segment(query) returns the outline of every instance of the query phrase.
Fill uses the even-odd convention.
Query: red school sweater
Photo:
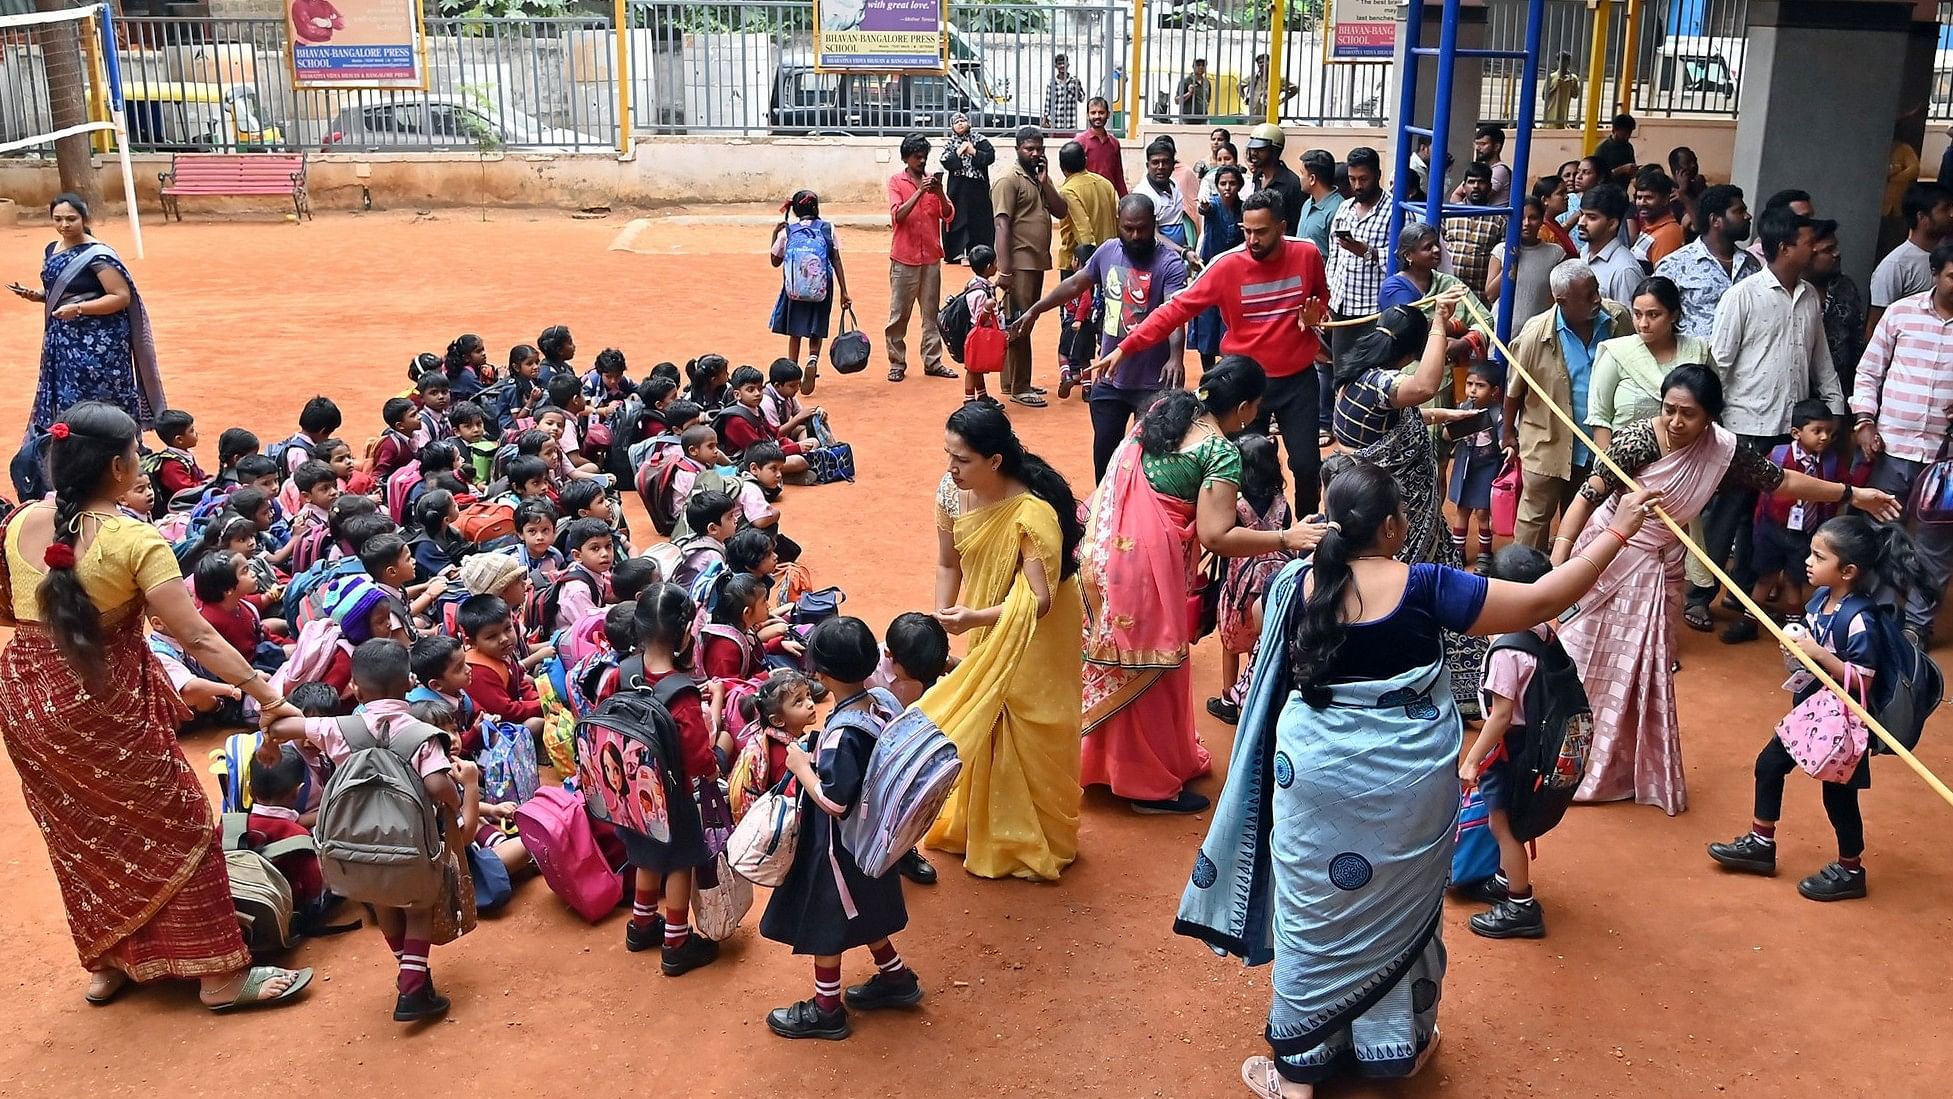
[[[1319,350],[1318,334],[1299,324],[1304,303],[1312,300],[1327,304],[1329,295],[1323,258],[1312,242],[1288,238],[1268,261],[1255,261],[1244,245],[1219,255],[1187,288],[1155,310],[1124,338],[1120,346],[1128,355],[1165,342],[1171,333],[1210,307],[1218,307],[1227,326],[1220,348],[1222,354],[1244,354],[1259,363],[1270,378],[1292,376],[1312,368]]]
[[[467,692],[479,711],[502,721],[520,723],[542,715],[542,707],[533,682],[505,663],[492,661],[470,650],[467,657],[470,676]]]

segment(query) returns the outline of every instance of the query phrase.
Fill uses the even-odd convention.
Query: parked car
[[[1042,123],[1039,115],[996,110],[967,74],[954,67],[948,75],[844,74],[817,73],[811,65],[789,63],[777,67],[770,107],[770,126],[776,134],[847,136],[888,132],[920,131],[935,137],[944,132],[955,113],[967,114],[976,128],[993,134]]]
[[[485,141],[490,146],[546,151],[586,151],[610,148],[610,141],[569,129],[549,126],[531,115],[518,111],[507,111],[460,96],[433,94],[398,96],[362,101],[341,111],[324,141],[326,150],[475,150]]]

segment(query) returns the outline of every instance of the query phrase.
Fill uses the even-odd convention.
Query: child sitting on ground
[[[298,416],[299,432],[267,449],[267,454],[279,464],[282,474],[289,476],[295,474],[299,465],[312,458],[312,451],[318,444],[331,438],[342,426],[343,417],[335,402],[322,395],[309,399]]]
[[[768,655],[783,654],[798,660],[805,650],[791,635],[787,623],[773,617],[767,599],[769,584],[752,574],[723,572],[714,590],[708,622],[701,628],[699,647],[701,671],[716,680],[741,680],[757,676],[763,673]]]
[[[824,686],[838,701],[812,754],[797,742],[787,746],[785,766],[801,783],[801,830],[792,865],[782,885],[773,891],[760,925],[763,937],[790,945],[795,954],[813,955],[815,996],[769,1012],[766,1023],[772,1032],[786,1038],[844,1039],[850,1034],[848,1011],[915,1006],[922,998],[922,988],[888,937],[908,926],[900,877],[893,873],[870,879],[838,838],[838,820],[856,806],[877,734],[842,715],[866,716],[868,727],[879,729],[886,717],[876,714],[866,683],[879,662],[876,638],[861,620],[840,615],[818,625],[806,644],[811,668]],[[842,953],[859,946],[869,947],[878,972],[867,982],[841,991]],[[811,703],[789,707],[786,730],[790,737],[805,733],[813,719]]]
[[[300,463],[292,476],[291,484],[296,489],[298,506],[293,513],[291,537],[287,565],[293,574],[303,572],[325,556],[331,545],[330,520],[333,507],[341,495],[340,482],[332,469],[324,463],[309,459]]]
[[[478,486],[487,486],[493,478],[493,458],[500,445],[491,436],[487,413],[480,405],[472,401],[463,401],[453,407],[448,416],[454,442],[460,445],[464,458],[463,469],[470,484]]]
[[[430,443],[453,438],[454,430],[449,418],[452,402],[451,382],[444,370],[436,369],[422,374],[415,384],[420,406],[417,415],[418,425],[411,438],[411,443],[416,452]]]
[[[740,510],[732,498],[721,492],[705,491],[694,496],[686,507],[687,528],[697,532],[679,543],[680,563],[673,573],[670,581],[689,590],[695,581],[715,564],[723,566],[726,560],[725,540],[735,534]]]
[[[552,583],[542,599],[543,621],[529,624],[533,629],[543,634],[574,624],[592,611],[610,601],[607,581],[613,557],[611,530],[606,522],[592,518],[580,518],[568,524],[563,540],[569,552],[570,563]]]
[[[779,446],[783,453],[786,472],[790,474],[803,473],[809,468],[799,445],[786,439],[768,423],[760,410],[764,389],[764,379],[757,369],[750,366],[741,366],[731,374],[730,386],[733,400],[721,413],[714,424],[721,437],[720,450],[741,464],[745,450],[761,442],[770,442]]]
[[[554,510],[543,501],[525,499],[516,509],[517,543],[506,550],[506,555],[511,556],[529,572],[533,584],[539,587],[551,581],[565,567],[566,559],[562,551],[556,546],[557,522]]]
[[[780,358],[771,364],[760,409],[768,423],[781,437],[811,446],[822,445],[821,433],[824,429],[825,411],[822,407],[805,408],[799,398],[804,376],[804,370],[792,358]]]
[[[763,441],[748,448],[742,456],[737,498],[741,513],[741,522],[747,526],[775,528],[781,514],[771,501],[778,499],[785,474],[785,455],[775,442]]]
[[[283,744],[276,763],[253,760],[250,770],[249,787],[252,803],[245,827],[267,845],[294,838],[311,838],[311,830],[301,819],[301,792],[309,781],[306,762],[295,744]],[[268,859],[282,873],[291,887],[295,922],[317,918],[323,912],[326,890],[316,849],[287,852]]]
[[[500,721],[527,725],[536,734],[542,733],[542,707],[533,681],[518,669],[516,650],[516,635],[510,605],[495,595],[479,594],[462,601],[457,612],[458,626],[465,642],[469,676],[466,692],[481,713]]]
[[[541,458],[530,455],[518,455],[508,461],[505,473],[506,491],[495,500],[518,509],[526,502],[536,502],[547,508],[553,517],[557,506],[550,478],[549,468]]]
[[[217,552],[206,555],[195,568],[192,583],[201,617],[254,668],[265,673],[276,671],[285,661],[285,651],[269,638],[259,612],[245,597],[257,592],[257,579],[247,559],[235,553]],[[284,623],[272,619],[272,623],[282,632]]]
[[[495,803],[482,800],[478,782],[472,789],[473,799],[463,806],[461,823],[458,832],[469,837],[471,848],[492,852],[512,876],[527,869],[532,863],[519,836],[513,832],[514,814],[520,806],[514,802]],[[454,738],[460,725],[460,717],[450,704],[437,700],[419,699],[410,702],[409,712],[415,719],[438,729]]]
[[[230,427],[220,434],[218,445],[218,458],[219,466],[212,480],[212,486],[221,489],[234,488],[241,483],[236,464],[245,457],[259,452],[260,442],[255,434],[241,427]]]
[[[387,400],[382,407],[382,420],[386,427],[372,454],[371,472],[376,482],[383,485],[394,472],[412,459],[417,449],[413,443],[413,436],[420,428],[419,410],[411,399],[396,396]]]
[[[360,722],[373,739],[429,734],[413,754],[410,766],[421,778],[448,831],[448,852],[462,858],[466,837],[454,835],[474,772],[472,765],[456,768],[439,733],[412,720],[404,697],[411,683],[407,648],[389,639],[372,639],[359,646],[352,658],[353,687],[363,707],[351,718],[284,718],[271,723],[256,763],[275,765],[282,756],[276,745],[303,738],[339,765],[355,751],[345,734],[343,723]],[[434,916],[433,907],[407,909],[374,906],[375,919],[399,963],[394,1021],[413,1023],[438,1018],[448,1011],[449,1001],[435,991],[429,961]]]
[[[726,405],[730,400],[728,379],[731,366],[726,358],[716,354],[707,354],[688,361],[684,370],[689,381],[685,396],[708,414],[715,412]]]
[[[581,386],[592,415],[605,420],[630,397],[635,387],[626,374],[627,368],[626,358],[620,350],[607,347],[596,356],[593,369],[584,375]]]
[[[159,518],[168,512],[171,502],[176,495],[205,485],[210,479],[198,464],[193,452],[199,441],[194,419],[189,413],[174,409],[161,412],[157,418],[155,430],[163,448],[145,460],[146,471],[155,488],[152,518]]]
[[[725,477],[717,470],[727,462],[720,447],[717,433],[711,427],[695,426],[685,430],[680,437],[682,453],[668,482],[668,489],[659,502],[661,508],[677,520],[670,537],[675,541],[683,540],[698,529],[689,525],[689,502],[698,494],[709,492],[723,494],[729,490]]]
[[[429,635],[416,640],[410,650],[410,663],[419,685],[406,695],[408,702],[440,702],[452,707],[457,723],[454,743],[461,753],[471,757],[480,751],[483,742],[478,707],[468,692],[473,671],[460,640],[449,636]]]

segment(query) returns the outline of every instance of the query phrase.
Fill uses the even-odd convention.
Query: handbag
[[[866,368],[870,357],[871,349],[868,337],[859,329],[851,306],[843,306],[841,320],[841,333],[830,342],[829,361],[837,372],[843,374],[855,374]]]
[[[450,851],[445,861],[442,888],[435,906],[429,943],[436,946],[449,944],[473,930],[477,923],[476,893],[468,865]]]
[[[1953,444],[1953,438],[1942,442],[1939,459],[1924,469],[1915,483],[1909,504],[1912,514],[1918,523],[1931,525],[1953,524],[1953,460],[1947,457],[1949,444]]]
[[[692,896],[694,918],[693,929],[706,938],[716,942],[724,941],[735,931],[753,904],[754,895],[751,883],[733,872],[725,853],[720,853],[709,866],[698,869],[696,886]],[[714,876],[710,884],[705,880],[708,873]]]
[[[1821,689],[1799,704],[1778,723],[1777,737],[1801,770],[1822,781],[1841,784],[1849,782],[1855,774],[1868,748],[1868,735],[1864,723],[1830,689]],[[1864,705],[1865,701],[1864,683],[1854,667],[1847,663],[1842,684]]]
[[[1008,341],[1007,333],[1000,327],[989,325],[978,325],[972,329],[966,338],[964,360],[966,370],[973,374],[983,374],[998,373],[1002,371],[1006,356]]]
[[[1491,487],[1490,508],[1494,536],[1511,537],[1515,534],[1518,505],[1523,489],[1523,468],[1515,455],[1505,466],[1494,480]]]

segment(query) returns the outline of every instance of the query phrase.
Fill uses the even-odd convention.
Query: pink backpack
[[[1868,747],[1868,734],[1865,724],[1830,689],[1820,689],[1795,707],[1777,726],[1777,736],[1798,766],[1813,777],[1825,782],[1846,783],[1853,778]],[[1841,683],[1863,705],[1867,705],[1865,685],[1853,665],[1847,664]]]
[[[544,787],[516,811],[516,823],[525,848],[535,860],[548,887],[586,921],[595,924],[616,908],[622,898],[622,885],[619,874],[602,852],[582,798],[559,787]]]
[[[344,639],[338,622],[330,617],[321,617],[305,623],[298,634],[294,647],[286,661],[271,677],[271,686],[281,694],[298,684],[322,680],[337,651],[343,649],[350,653],[353,647]]]
[[[423,475],[416,461],[396,469],[387,479],[385,489],[385,501],[388,514],[396,524],[406,523],[407,501],[414,488],[420,484]]]

